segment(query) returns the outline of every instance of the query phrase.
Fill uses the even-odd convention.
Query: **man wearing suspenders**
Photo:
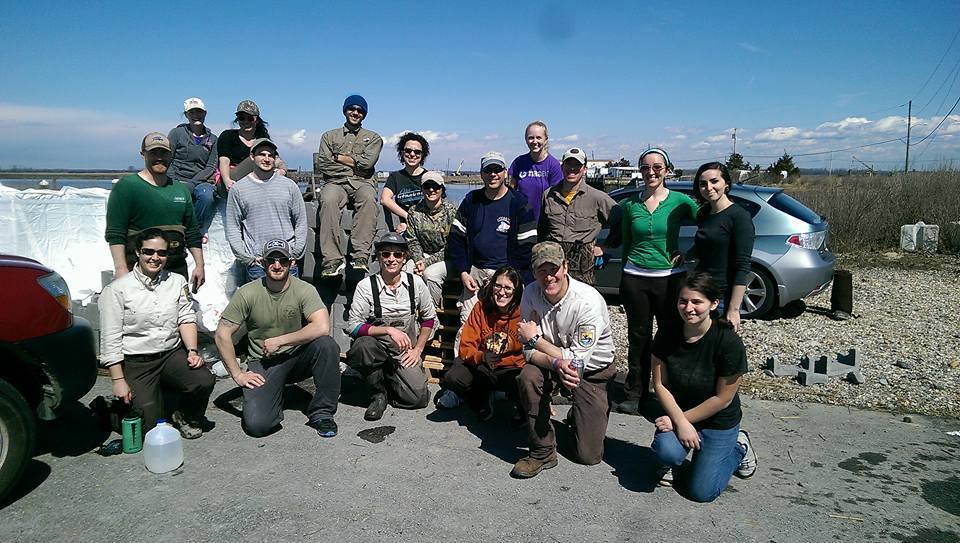
[[[436,312],[427,286],[419,276],[402,271],[407,255],[407,242],[402,235],[388,232],[376,244],[376,252],[381,271],[358,283],[350,309],[349,319],[344,331],[355,339],[347,354],[347,363],[364,376],[371,394],[371,400],[364,416],[366,420],[380,420],[388,402],[397,408],[416,409],[425,407],[430,399],[426,378],[421,366],[423,349],[432,335],[436,319]]]

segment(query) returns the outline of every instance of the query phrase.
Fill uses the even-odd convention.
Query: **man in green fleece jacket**
[[[135,261],[133,242],[137,234],[148,228],[160,228],[171,235],[166,269],[180,274],[192,282],[194,292],[204,283],[205,277],[201,241],[190,192],[186,186],[167,177],[166,173],[171,161],[171,147],[167,137],[157,132],[151,132],[144,137],[141,146],[145,167],[137,173],[121,178],[113,188],[108,199],[105,238],[109,245],[114,265],[115,279],[127,274]],[[185,248],[189,250],[195,261],[195,267],[191,277],[187,276],[186,255]]]

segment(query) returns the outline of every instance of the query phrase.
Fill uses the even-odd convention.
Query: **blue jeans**
[[[194,204],[194,210],[200,233],[205,234],[209,228],[213,216],[216,210],[215,199],[215,185],[207,182],[199,182],[193,188],[192,193]]]
[[[266,270],[261,264],[254,263],[245,268],[245,277],[241,278],[241,279],[244,284],[262,278],[266,276]],[[296,263],[293,263],[290,268],[290,275],[296,277],[300,276],[298,267]]]
[[[710,502],[716,499],[724,489],[745,455],[745,450],[736,442],[739,430],[738,426],[724,430],[703,429],[698,431],[701,442],[701,448],[693,454],[689,477],[689,485],[688,492],[691,499],[698,502]],[[654,454],[661,463],[669,467],[678,467],[683,463],[689,451],[680,442],[675,431],[665,432],[658,431],[655,435],[651,448]]]

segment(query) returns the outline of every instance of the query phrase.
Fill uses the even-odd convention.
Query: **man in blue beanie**
[[[318,230],[317,235],[322,255],[321,278],[332,278],[341,276],[345,269],[344,250],[341,246],[341,213],[349,202],[353,208],[353,221],[350,238],[352,248],[350,259],[351,267],[366,273],[372,242],[375,234],[378,212],[375,167],[383,145],[382,138],[377,134],[360,126],[368,111],[367,101],[361,95],[351,95],[345,99],[342,110],[346,120],[343,126],[328,131],[322,135],[318,152],[315,156],[314,170],[321,175],[325,182],[319,194],[320,203],[317,220]]]

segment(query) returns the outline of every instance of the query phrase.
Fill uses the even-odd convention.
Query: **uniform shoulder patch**
[[[586,348],[592,347],[596,341],[596,329],[595,325],[578,325],[577,332],[578,343],[581,347]]]

